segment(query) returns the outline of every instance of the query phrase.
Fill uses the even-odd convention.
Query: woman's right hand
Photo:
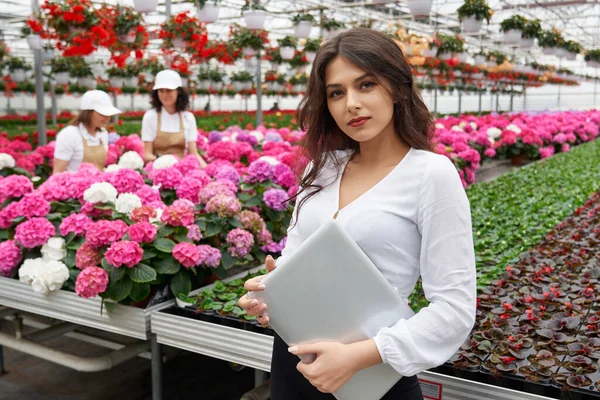
[[[253,316],[257,316],[257,321],[265,326],[270,321],[267,313],[267,305],[252,297],[252,295],[248,296],[251,292],[262,291],[266,287],[260,282],[268,275],[263,275],[250,279],[245,282],[244,286],[248,293],[240,298],[238,302],[238,305],[245,310],[248,315]],[[268,272],[270,272],[276,268],[275,262],[272,256],[267,256],[265,263]]]

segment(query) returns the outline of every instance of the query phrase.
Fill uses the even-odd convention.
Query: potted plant
[[[308,38],[313,26],[316,22],[315,17],[310,14],[306,13],[301,13],[294,16],[292,20],[294,27],[294,36],[301,38]]]
[[[153,55],[153,57],[146,59],[142,60],[140,64],[140,72],[142,72],[146,81],[151,82],[154,80],[154,76],[159,72],[166,69],[165,65],[161,63],[157,57]]]
[[[130,44],[135,42],[138,34],[137,27],[144,23],[142,15],[134,10],[133,8],[121,5],[114,6],[114,15],[113,29],[119,41],[126,44]]]
[[[306,74],[302,73],[294,76],[290,78],[289,82],[292,86],[293,87],[293,91],[297,93],[302,93],[306,91],[307,84],[308,82],[308,78]]]
[[[528,20],[526,23],[522,32],[522,37],[519,43],[519,47],[524,49],[528,49],[534,44],[534,40],[539,37],[542,31],[541,24],[539,18],[534,20]]]
[[[163,39],[166,47],[185,48],[191,43],[198,41],[206,33],[204,28],[195,17],[189,16],[187,12],[184,12],[172,17],[167,21],[162,24],[159,33],[159,38]]]
[[[459,35],[448,35],[437,32],[435,35],[434,39],[437,49],[437,57],[443,60],[450,60],[455,54],[464,52],[464,39]]]
[[[492,66],[499,65],[503,64],[507,59],[506,55],[500,51],[489,51],[487,55],[488,62],[488,66]]]
[[[415,19],[424,19],[429,17],[430,11],[432,6],[433,0],[407,0],[407,5],[411,13]]]
[[[200,69],[197,75],[198,83],[198,89],[203,90],[209,90],[211,82],[211,70],[207,68],[200,68]]]
[[[26,62],[23,58],[15,57],[10,57],[4,62],[4,66],[7,67],[12,80],[16,83],[20,83],[26,81],[26,71],[33,69]]]
[[[304,49],[306,57],[309,63],[312,63],[316,57],[316,53],[319,49],[321,45],[321,39],[307,39],[307,40],[304,46]]]
[[[42,39],[41,35],[44,29],[41,23],[36,19],[41,19],[41,15],[36,18],[29,18],[23,26],[21,30],[22,37],[26,39],[29,47],[33,50],[40,50],[43,48],[44,42]]]
[[[285,60],[293,59],[297,43],[294,37],[288,35],[281,39],[277,39],[280,47],[279,51],[282,59]]]
[[[600,49],[596,49],[594,50],[589,50],[585,56],[584,59],[586,62],[588,67],[596,68],[600,68]]]
[[[583,46],[579,43],[576,42],[572,40],[568,40],[570,41],[566,41],[562,47],[566,52],[564,56],[566,59],[572,61],[576,59],[577,54],[581,53],[583,50]]]
[[[64,57],[56,57],[50,61],[52,68],[52,73],[58,85],[65,85],[69,83],[70,77],[70,72],[72,67],[70,62],[68,58]]]
[[[325,39],[330,39],[334,37],[346,28],[346,24],[342,21],[331,18],[323,18],[320,25],[322,30],[325,31],[325,35],[323,35]]]
[[[230,28],[230,43],[235,47],[241,50],[244,55],[253,56],[257,54],[260,50],[264,49],[265,45],[269,43],[268,36],[268,32],[264,30],[253,30],[237,25],[232,25]]]
[[[527,22],[527,19],[522,16],[518,14],[504,20],[500,23],[501,31],[504,32],[504,39],[505,43],[510,44],[517,44],[522,37],[522,33],[524,29]]]
[[[245,4],[242,8],[242,14],[244,18],[247,28],[251,30],[262,29],[264,25],[267,16],[266,9],[261,5],[259,1],[247,0]]]
[[[94,88],[96,81],[93,76],[93,72],[91,66],[81,57],[74,57],[71,61],[70,72],[70,77],[78,79],[78,85],[88,88]]]
[[[493,14],[493,11],[488,4],[486,0],[465,0],[464,4],[458,8],[457,12],[464,32],[467,33],[476,33],[480,30],[484,20],[489,24],[491,18]]]
[[[239,92],[252,89],[253,81],[253,75],[246,71],[241,71],[232,74],[230,78],[232,84],[233,90]]]
[[[278,85],[277,79],[279,78],[279,74],[278,71],[274,70],[269,70],[265,75],[265,77],[266,87],[268,91],[276,91],[280,90],[279,83]]]
[[[109,83],[111,87],[116,88],[121,88],[124,84],[125,78],[129,78],[124,68],[114,67],[114,66],[107,69],[107,74],[109,78]]]
[[[543,30],[538,36],[538,43],[542,50],[544,54],[549,55],[554,55],[556,52],[559,46],[564,40],[561,33],[555,27],[551,30]]]
[[[222,0],[192,0],[196,7],[198,20],[205,23],[212,23],[218,20],[220,8],[219,4]]]
[[[139,12],[145,13],[149,13],[155,11],[158,5],[158,0],[133,0],[135,9]]]

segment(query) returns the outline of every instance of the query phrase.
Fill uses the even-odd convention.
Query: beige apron
[[[81,133],[83,145],[83,158],[82,163],[90,163],[96,166],[100,171],[104,171],[107,155],[107,151],[104,146],[100,138],[100,144],[96,146],[92,146],[88,145],[87,141]]]
[[[186,144],[185,130],[181,113],[179,113],[180,125],[180,131],[177,133],[161,131],[161,112],[157,112],[157,132],[156,137],[153,143],[154,154],[158,156],[169,154],[174,155],[182,159],[184,159]]]

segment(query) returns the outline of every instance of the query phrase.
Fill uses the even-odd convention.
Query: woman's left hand
[[[311,364],[306,364],[302,361],[298,363],[297,368],[311,384],[324,393],[334,393],[355,374],[359,370],[355,361],[355,355],[349,345],[333,342],[320,342],[312,344],[295,346],[290,347],[289,351],[293,354],[298,355],[316,355],[316,359]]]

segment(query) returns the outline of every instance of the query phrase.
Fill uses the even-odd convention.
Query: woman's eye
[[[366,81],[368,82],[364,82],[361,84],[361,88],[368,89],[373,87],[377,84],[374,82]]]
[[[329,96],[330,98],[334,98],[342,94],[343,93],[339,90],[335,90],[335,91],[330,92]]]

